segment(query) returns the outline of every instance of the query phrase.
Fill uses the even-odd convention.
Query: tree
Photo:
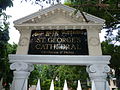
[[[11,83],[12,83],[13,76],[13,72],[10,70],[10,66],[8,58],[8,54],[15,54],[16,52],[17,45],[15,44],[12,45],[8,43],[6,45],[6,52],[5,50],[6,54],[7,55],[2,54],[4,55],[0,60],[0,81],[2,78],[3,82],[3,87],[7,90],[11,89],[9,88]]]
[[[13,6],[13,4],[12,0],[0,0],[0,12],[2,12],[2,10],[6,10],[7,7],[9,7]]]
[[[60,90],[63,88],[64,80],[66,79],[68,83],[68,87],[72,89],[76,89],[77,85],[77,80],[81,80],[81,81],[84,88],[88,87],[86,85],[86,80],[88,77],[88,75],[86,71],[86,67],[80,66],[71,66],[67,65],[69,66],[63,65],[37,65],[36,64],[35,69],[31,74],[29,78],[29,84],[31,84],[32,85],[37,83],[37,79],[40,78],[42,83],[41,84],[42,89],[45,90],[49,89],[50,87],[51,80],[53,79],[55,84],[55,89]]]
[[[8,57],[9,54],[15,54],[16,52],[17,45],[15,44],[12,45],[8,43],[6,46],[6,56],[4,56],[4,58],[2,62],[1,61],[2,66],[1,64],[0,67],[1,71],[0,69],[1,75],[3,77],[1,77],[3,80],[3,87],[6,89],[4,90],[9,90],[10,89],[10,85],[12,82],[13,77],[13,73],[10,69],[10,65]]]
[[[85,0],[87,1],[81,0],[66,0],[69,1],[69,5],[75,8],[80,9],[80,10],[96,16],[102,18],[106,20],[106,27],[108,28],[113,27],[115,26],[115,22],[118,23],[119,23],[120,18],[120,14],[119,10],[120,12],[119,8],[120,10],[119,4],[119,0],[113,0],[115,1],[109,0],[102,0],[100,3],[99,0]]]
[[[15,54],[16,52],[17,45],[15,44],[12,45],[8,43],[6,45],[6,55],[2,54],[5,56],[1,58],[0,63],[0,81],[2,78],[3,82],[3,87],[7,90],[9,90],[9,87],[12,82],[13,77],[13,73],[10,69],[10,66],[8,58],[8,54]]]
[[[90,22],[88,21],[83,12],[87,12],[88,13],[104,19],[106,20],[105,24],[103,28],[106,28],[107,30],[106,39],[108,40],[112,38],[112,40],[115,41],[120,42],[120,0],[113,0],[115,1],[111,0],[65,0],[65,3],[64,4],[68,5],[77,9],[76,11],[76,13],[79,9],[82,14],[86,22]],[[42,8],[44,4],[42,3],[46,2],[46,4],[51,4],[60,3],[61,0],[21,0],[24,1],[31,1],[31,2],[41,6]],[[119,35],[114,38],[113,39],[111,35],[113,35],[113,31],[115,30],[118,30],[119,33],[117,34]]]
[[[8,7],[10,7],[14,4],[12,4],[12,0],[0,0],[0,17],[2,20],[1,19],[2,24],[0,26],[0,80],[3,79],[3,86],[7,89],[5,90],[9,90],[9,83],[11,80],[10,79],[12,78],[8,78],[11,76],[8,76],[9,74],[12,75],[9,73],[11,73],[9,68],[8,57],[7,47],[9,38],[9,30],[8,32],[9,28],[9,23],[7,21],[8,16],[2,11],[4,10]]]
[[[102,18],[106,20],[105,25],[103,27],[106,31],[107,33],[105,37],[107,41],[111,40],[112,44],[113,42],[120,43],[120,0],[101,0],[101,3],[100,0],[67,0],[65,4],[73,7],[81,11],[82,14],[85,15],[82,13],[83,11],[96,16]],[[114,31],[118,33],[115,36]],[[90,22],[86,19],[85,17],[86,22]]]
[[[119,46],[112,44],[108,43],[111,41],[106,41],[102,42],[102,50],[104,55],[111,55],[110,65],[109,66],[113,69],[115,70],[115,75],[117,82],[117,86],[120,90],[120,46]]]
[[[114,27],[115,29],[116,24],[120,24],[120,0],[113,0],[115,1],[111,0],[65,0],[65,3],[64,4],[68,5],[82,11],[83,13],[83,11],[88,13],[102,18],[106,20],[106,27],[108,28],[112,27],[112,28]],[[45,2],[47,4],[52,4],[59,3],[62,1],[60,0],[21,0],[23,1],[27,1],[25,2],[29,1],[36,4],[42,6],[43,8],[43,3]]]

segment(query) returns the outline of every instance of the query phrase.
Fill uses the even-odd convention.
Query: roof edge
[[[67,6],[68,5],[58,4],[54,4],[56,5],[51,5],[51,6],[44,9],[42,9],[38,11],[26,16],[14,21],[13,23],[16,25],[19,24],[17,25],[21,24],[26,21],[35,17],[39,16],[43,14],[45,14],[49,11],[51,11],[58,8],[62,8],[65,9],[70,12],[73,12],[77,9]],[[98,22],[104,24],[105,22],[105,20],[101,18],[95,16],[87,13],[86,12],[82,12],[86,15],[84,16],[89,20],[93,20],[91,21],[95,20],[93,21]],[[76,14],[81,15],[81,13],[79,12]]]

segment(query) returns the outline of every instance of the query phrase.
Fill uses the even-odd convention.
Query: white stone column
[[[110,70],[110,67],[106,64],[94,64],[87,67],[87,71],[89,74],[89,76],[92,82],[93,79],[95,83],[96,90],[106,90],[106,80],[107,74]]]
[[[32,64],[30,64],[22,62],[16,62],[10,65],[10,67],[11,70],[16,70],[14,72],[14,76],[12,84],[11,90],[27,90],[27,83],[28,77],[30,74],[30,73],[34,68]]]

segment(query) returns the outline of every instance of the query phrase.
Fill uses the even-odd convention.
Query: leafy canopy
[[[10,84],[12,80],[11,76],[12,78],[12,73],[9,68],[8,53],[9,55],[8,51],[8,47],[9,33],[9,23],[7,21],[8,17],[3,11],[4,9],[5,11],[7,7],[11,7],[13,5],[11,0],[0,0],[0,23],[1,21],[0,28],[0,82],[2,78],[3,82],[3,85],[5,89],[5,90],[9,90],[9,84]]]

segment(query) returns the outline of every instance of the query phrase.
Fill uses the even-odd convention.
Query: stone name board
[[[64,30],[32,30],[31,35],[29,46],[28,54],[41,55],[88,55],[88,51],[87,36],[87,31],[84,29],[80,30],[82,29],[75,29],[77,30],[70,29],[66,30],[62,29]]]

